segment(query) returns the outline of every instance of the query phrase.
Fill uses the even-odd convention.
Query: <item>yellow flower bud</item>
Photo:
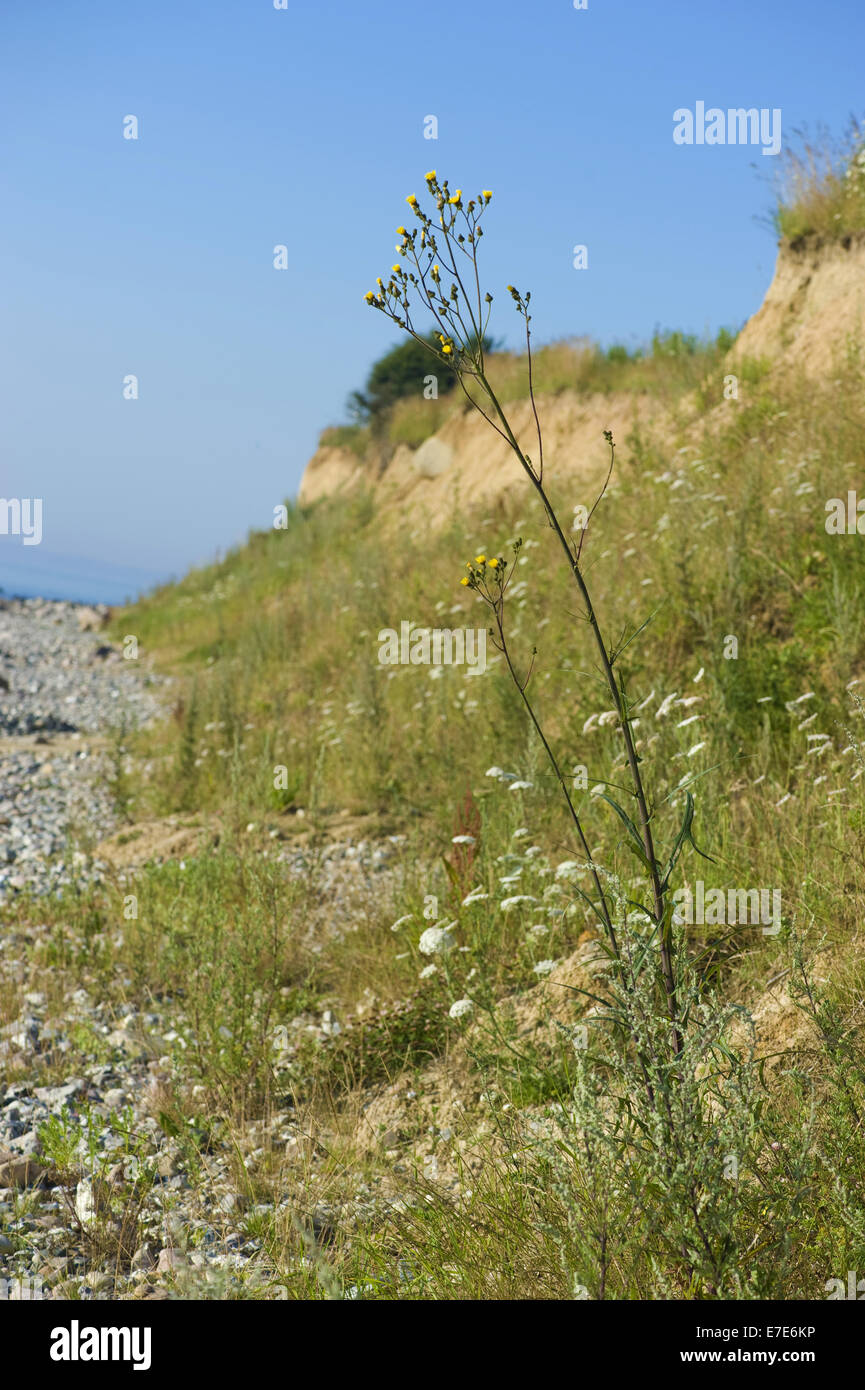
[[[468,586],[469,580],[467,577],[463,576],[460,581],[461,585]]]
[[[417,200],[416,196],[412,194],[413,195],[408,195],[406,199],[407,203],[413,207],[417,205]]]

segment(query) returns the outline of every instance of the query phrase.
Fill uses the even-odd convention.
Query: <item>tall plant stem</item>
[[[578,587],[595,643],[604,677],[619,716],[634,795],[637,805],[641,838],[652,886],[654,917],[659,935],[661,967],[668,1013],[673,1029],[673,1044],[676,1055],[681,1054],[683,1042],[678,1019],[678,1006],[668,927],[665,922],[666,912],[665,893],[655,853],[650,815],[628,712],[625,692],[617,678],[582,571],[545,490],[541,476],[524,453],[485,374],[478,372],[477,376],[501,425],[501,429],[540,498],[550,526],[567,558],[569,568]],[[615,447],[610,439],[611,451]]]

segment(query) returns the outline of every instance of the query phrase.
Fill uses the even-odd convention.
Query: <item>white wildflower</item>
[[[451,923],[444,927],[433,926],[426,929],[422,934],[419,940],[418,947],[421,953],[425,955],[431,955],[444,954],[450,951],[456,943],[448,928],[456,923]]]
[[[473,890],[470,894],[465,897],[462,901],[462,906],[468,906],[474,903],[488,899],[490,895],[486,892],[477,890]]]
[[[544,976],[548,975],[555,969],[557,962],[553,960],[544,960],[539,962],[533,967],[534,973],[540,976]]]
[[[449,1017],[453,1019],[458,1019],[470,1016],[473,1011],[474,1005],[470,999],[464,998],[456,1001],[452,1004],[449,1010]]]
[[[566,879],[571,880],[579,876],[584,870],[583,864],[578,861],[568,860],[560,863],[556,868],[555,875],[556,879]]]

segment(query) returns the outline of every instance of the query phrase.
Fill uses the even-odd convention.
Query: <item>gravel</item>
[[[124,659],[122,651],[97,632],[81,628],[101,625],[101,612],[81,605],[37,599],[0,599],[0,902],[24,889],[40,894],[100,875],[99,864],[88,872],[84,854],[69,852],[70,829],[82,825],[96,842],[110,832],[115,822],[106,781],[111,765],[104,749],[90,744],[87,736],[110,734],[112,730],[142,726],[161,712],[154,678],[141,670],[141,661]]]
[[[317,1198],[316,1184],[326,1152],[287,1108],[247,1124],[240,1138],[218,1139],[197,1152],[160,1121],[164,1097],[180,1077],[173,1050],[179,1016],[173,1000],[110,1006],[79,984],[59,994],[32,987],[33,952],[49,960],[53,930],[29,912],[26,924],[0,922],[0,1291],[0,1299],[88,1299],[164,1298],[168,1287],[187,1298],[288,1297],[275,1281],[262,1236],[273,1223],[303,1226],[314,1246],[378,1208],[379,1195],[358,1176],[350,1203],[338,1208]],[[130,660],[100,632],[106,612],[62,601],[0,599],[0,906],[26,891],[39,896],[68,885],[98,881],[108,866],[73,848],[78,826],[85,826],[91,845],[116,828],[109,791],[111,731],[142,725],[163,713],[165,682],[152,677],[141,660]],[[271,852],[289,877],[318,874],[321,903],[310,913],[309,937],[340,935],[375,905],[403,839],[393,835],[386,844],[339,842],[313,852],[274,844]],[[278,1156],[298,1170],[297,1182],[270,1202],[251,1202],[251,1182],[238,1181],[238,1147],[250,1177]],[[321,1018],[299,1015],[291,1031],[332,1039],[342,1026],[330,1011]],[[99,1064],[84,1065],[76,1041],[81,1032],[100,1040]],[[58,1132],[71,1144],[62,1172],[55,1168]],[[117,1227],[130,1210],[137,1213],[128,1238]],[[296,1051],[289,1035],[282,1064]],[[56,1131],[46,1153],[45,1125]],[[52,965],[45,980],[60,981]]]

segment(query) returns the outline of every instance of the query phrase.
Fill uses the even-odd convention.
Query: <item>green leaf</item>
[[[695,810],[694,798],[691,793],[686,791],[686,807],[682,825],[671,853],[661,883],[662,890],[666,892],[672,873],[686,843],[690,844],[693,849],[702,857],[712,862],[716,862],[712,857],[701,850],[694,841],[692,833],[692,826]]]
[[[625,827],[631,840],[630,846],[646,869],[651,873],[652,867],[646,854],[641,837],[634,822],[621,806],[605,792],[600,793],[601,798],[608,802],[615,811]]]
[[[179,1137],[180,1133],[180,1128],[168,1113],[164,1111],[160,1111],[158,1115],[158,1122],[160,1127],[167,1136],[173,1138]]]

